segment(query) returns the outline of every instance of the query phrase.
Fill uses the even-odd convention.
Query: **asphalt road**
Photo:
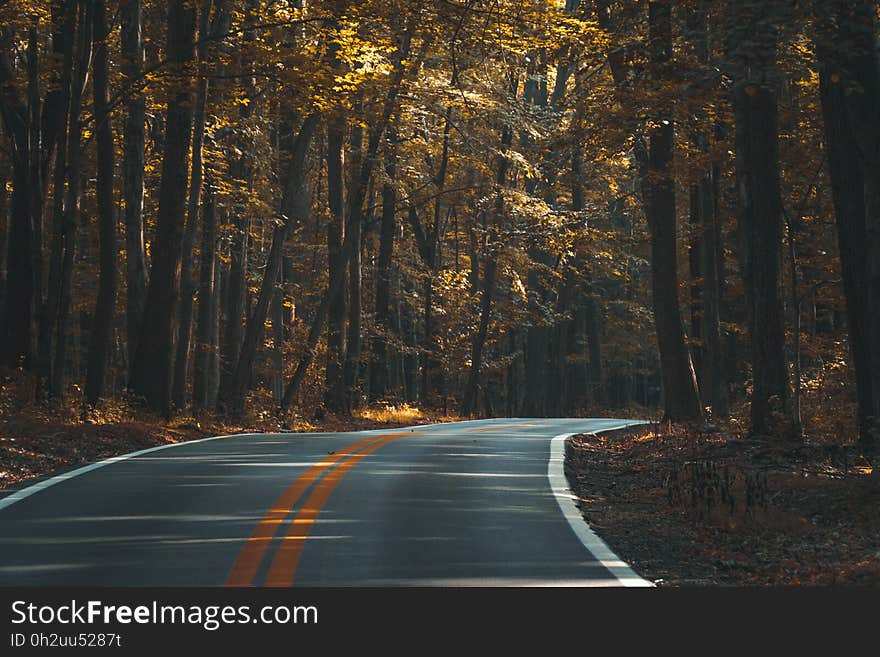
[[[579,517],[562,474],[563,435],[626,426],[627,420],[504,419],[343,434],[250,434],[175,445],[75,471],[0,498],[0,586],[592,586],[647,585],[613,554]]]

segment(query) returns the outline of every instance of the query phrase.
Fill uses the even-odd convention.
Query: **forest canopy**
[[[370,404],[407,402],[457,416],[661,416],[676,423],[736,423],[749,433],[786,440],[829,437],[873,450],[880,416],[880,69],[878,65],[878,3],[873,0],[325,0],[0,0],[0,364],[10,377],[29,382],[29,403],[75,403],[88,415],[113,398],[144,406],[167,417],[188,412],[238,418],[270,405],[278,415],[349,414]]]

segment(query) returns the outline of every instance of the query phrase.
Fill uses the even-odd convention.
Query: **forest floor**
[[[169,422],[132,404],[114,400],[103,407],[84,416],[75,391],[63,405],[33,404],[32,391],[17,378],[0,378],[0,490],[21,485],[32,479],[100,460],[165,444],[182,442],[215,436],[249,432],[345,432],[400,427],[452,421],[460,418],[424,412],[410,405],[376,405],[357,411],[354,416],[342,417],[317,413],[310,419],[290,415],[283,423],[276,417],[271,399],[253,399],[247,418],[239,423],[229,423],[212,416],[198,417],[180,416]]]
[[[880,586],[880,475],[850,446],[814,444],[795,446],[743,439],[722,431],[702,433],[652,424],[640,429],[572,437],[567,446],[567,471],[584,517],[618,555],[644,577],[662,586],[769,586],[808,585]]]

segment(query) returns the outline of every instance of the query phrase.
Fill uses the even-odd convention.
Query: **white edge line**
[[[601,565],[605,567],[622,587],[654,587],[653,583],[639,576],[631,567],[612,551],[608,545],[591,529],[575,502],[576,498],[572,493],[564,472],[565,450],[566,440],[576,433],[568,433],[555,436],[551,441],[551,453],[548,465],[548,479],[552,490],[562,512],[576,536]],[[604,428],[597,433],[628,427],[630,423],[621,426]]]
[[[25,488],[15,491],[0,499],[0,511],[39,492],[63,482],[109,465],[136,457],[171,448],[229,438],[262,435],[253,433],[242,433],[222,436],[217,436],[194,440],[175,443],[170,443],[130,453],[112,457],[98,462],[89,464],[61,474],[50,477]]]

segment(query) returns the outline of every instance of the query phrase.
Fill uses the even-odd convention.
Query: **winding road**
[[[245,434],[159,447],[70,471],[0,497],[0,586],[303,586],[307,587],[476,586],[649,586],[611,551],[580,517],[563,475],[564,438],[571,434],[606,430],[633,424],[624,420],[554,419],[498,419],[341,434]]]

